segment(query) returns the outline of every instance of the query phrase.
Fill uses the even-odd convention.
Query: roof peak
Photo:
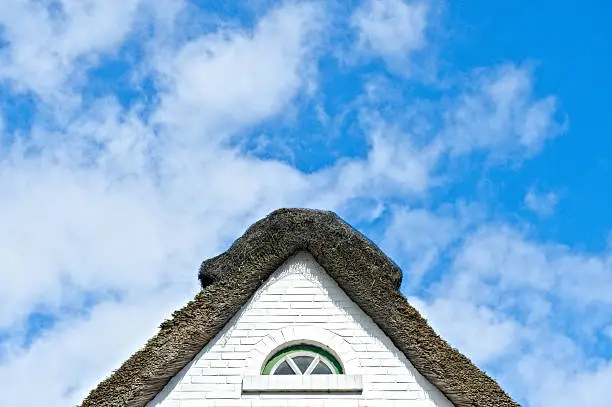
[[[370,240],[343,220],[335,212],[302,208],[281,208],[272,212],[249,227],[245,233],[233,243],[227,251],[202,263],[199,274],[202,289],[215,282],[244,271],[242,267],[234,268],[225,267],[226,262],[234,259],[231,264],[243,263],[256,256],[270,257],[273,253],[277,260],[273,263],[278,266],[293,254],[299,251],[307,251],[322,265],[331,254],[330,249],[335,249],[338,254],[349,252],[358,257],[373,256],[380,259],[380,277],[388,281],[395,289],[399,289],[402,279],[402,273],[398,266],[390,259]]]

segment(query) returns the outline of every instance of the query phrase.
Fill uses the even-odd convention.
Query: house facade
[[[518,406],[494,381],[439,337],[398,291],[402,271],[371,242],[332,213],[298,209],[285,209],[274,212],[254,225],[224,254],[204,262],[199,274],[203,289],[193,300],[162,324],[159,334],[89,394],[81,406],[188,407],[223,406],[393,406],[426,407],[477,406]]]

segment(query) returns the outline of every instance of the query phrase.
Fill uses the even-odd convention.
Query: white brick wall
[[[366,314],[349,298],[308,253],[298,253],[281,266],[227,325],[146,407],[177,407],[242,406],[254,407],[295,406],[374,407],[379,406],[434,407],[453,407],[448,399],[419,374],[405,357]],[[267,356],[288,344],[298,342],[309,343],[324,347],[338,357],[347,375],[362,375],[363,389],[362,394],[332,393],[241,393],[242,377],[259,374]]]

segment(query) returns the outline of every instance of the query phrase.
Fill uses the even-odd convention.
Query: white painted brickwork
[[[421,376],[371,319],[351,300],[308,253],[298,253],[281,266],[245,306],[227,325],[146,407],[207,407],[211,406],[276,407],[308,406],[359,407],[393,406],[418,407],[453,407],[447,398]],[[325,347],[338,357],[347,375],[361,376],[363,393],[311,393],[307,392],[287,393],[242,393],[243,377],[259,375],[263,364],[270,354],[287,345],[300,342]]]

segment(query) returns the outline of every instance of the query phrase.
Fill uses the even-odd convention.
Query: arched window
[[[318,347],[307,345],[298,345],[283,349],[272,356],[265,365],[262,371],[262,375],[303,375],[326,374],[343,374],[342,365],[328,352]]]

